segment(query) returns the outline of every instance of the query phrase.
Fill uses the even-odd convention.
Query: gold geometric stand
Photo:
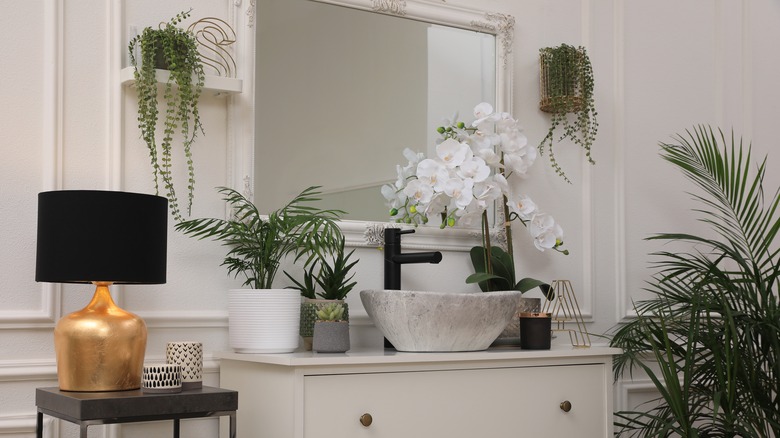
[[[550,301],[546,300],[542,312],[548,313],[552,314],[553,332],[568,332],[572,346],[587,348],[591,346],[591,342],[589,334],[587,330],[572,286],[570,280],[553,280],[550,286],[555,293],[555,298]],[[577,328],[566,328],[566,323],[573,321]]]
[[[198,51],[203,65],[213,68],[217,75],[225,77],[235,77],[237,68],[235,60],[230,52],[233,48],[236,41],[236,34],[234,30],[228,23],[221,19],[213,17],[207,17],[194,22],[189,26],[188,31],[192,32],[199,46]]]

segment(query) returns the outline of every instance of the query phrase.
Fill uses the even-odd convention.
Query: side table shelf
[[[180,419],[225,416],[230,416],[230,438],[236,438],[236,411],[238,407],[238,391],[204,386],[200,389],[194,389],[172,394],[147,394],[140,390],[109,392],[73,392],[61,391],[55,387],[36,389],[37,422],[36,437],[41,438],[43,433],[43,414],[49,415],[79,425],[81,438],[87,438],[87,428],[92,425],[170,420],[174,421],[174,438],[179,438]]]

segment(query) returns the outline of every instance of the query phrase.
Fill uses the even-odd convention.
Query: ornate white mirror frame
[[[496,110],[511,113],[512,46],[515,19],[509,15],[450,5],[446,3],[421,0],[308,0],[441,25],[495,35]],[[248,195],[253,196],[254,179],[255,61],[255,30],[256,0],[231,0],[234,7],[233,20],[236,28],[238,45],[237,61],[238,65],[238,77],[243,78],[244,85],[242,93],[230,96],[228,115],[230,136],[229,140],[228,181],[232,186]],[[440,228],[432,227],[417,227],[417,232],[405,240],[405,246],[411,248],[465,251],[481,243],[479,229]],[[404,226],[390,222],[372,222],[345,220],[340,223],[349,246],[381,246],[384,227]],[[503,227],[495,227],[497,239],[501,240]]]

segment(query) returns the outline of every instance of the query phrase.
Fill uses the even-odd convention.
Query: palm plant
[[[228,268],[228,272],[235,276],[244,275],[244,285],[257,289],[270,289],[282,260],[289,255],[295,255],[295,260],[305,257],[306,266],[338,246],[342,236],[336,221],[342,216],[342,211],[312,207],[310,203],[318,201],[319,187],[308,187],[286,205],[266,216],[262,215],[253,203],[236,190],[223,187],[218,189],[227,203],[233,207],[233,216],[230,220],[211,218],[200,218],[176,223],[176,230],[200,239],[211,238],[221,241],[230,248],[222,264]]]
[[[355,274],[350,274],[351,270],[360,260],[349,261],[355,250],[345,254],[346,239],[342,236],[339,242],[334,248],[330,258],[321,258],[316,263],[312,263],[304,273],[301,282],[285,271],[285,275],[295,284],[291,288],[300,290],[302,296],[311,299],[320,298],[326,300],[344,300],[349,292],[353,289],[357,282],[352,280]],[[322,291],[317,292],[317,285]]]
[[[649,239],[683,242],[694,246],[688,253],[665,251],[655,253],[657,270],[648,288],[654,297],[636,304],[638,318],[614,331],[611,344],[624,350],[614,363],[615,378],[637,367],[645,371],[661,395],[643,411],[616,412],[621,435],[648,437],[682,436],[687,437],[779,437],[780,432],[780,313],[778,302],[777,281],[780,270],[779,249],[773,241],[780,227],[778,211],[780,190],[769,196],[762,190],[766,170],[766,158],[751,172],[751,148],[706,127],[697,127],[685,137],[677,136],[678,144],[662,144],[662,157],[676,166],[704,192],[691,196],[704,206],[696,210],[701,215],[699,220],[719,236],[717,240],[686,233],[657,234]]]

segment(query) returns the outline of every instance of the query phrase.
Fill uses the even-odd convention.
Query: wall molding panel
[[[228,316],[227,311],[188,310],[186,311],[142,311],[134,312],[144,319],[149,329],[170,328],[228,328]]]
[[[62,187],[62,181],[63,119],[63,47],[64,43],[63,28],[63,0],[50,0],[43,3],[41,20],[44,29],[42,50],[43,54],[42,77],[43,108],[42,157],[42,172],[41,190],[54,190]],[[57,318],[60,305],[60,286],[50,284],[41,284],[40,305],[39,309],[4,309],[0,311],[0,329],[33,328],[51,326]]]
[[[52,386],[56,386],[57,376],[56,360],[52,359],[29,359],[25,360],[4,360],[0,361],[0,383],[7,382],[34,381],[38,382],[43,381],[53,381]],[[212,355],[208,354],[204,356],[204,373],[209,374],[219,374],[219,359],[214,359]],[[165,363],[166,360],[165,355],[146,355],[143,363]]]
[[[642,379],[626,380],[621,380],[616,383],[614,406],[616,411],[634,409],[637,407],[629,405],[629,400],[632,395],[649,394],[660,395],[657,391],[655,386],[649,378],[640,378]]]
[[[31,415],[15,416],[0,416],[0,436],[5,435],[12,435],[25,434],[34,435],[36,431],[36,414]],[[43,423],[43,438],[53,438],[59,435],[58,421],[51,417],[44,416]]]
[[[615,242],[615,258],[614,275],[616,306],[617,314],[615,319],[619,322],[624,322],[633,315],[627,309],[627,304],[630,300],[627,294],[626,251],[626,237],[625,220],[626,216],[625,193],[626,176],[624,171],[625,165],[625,154],[624,147],[626,143],[625,126],[625,48],[624,44],[625,34],[625,19],[624,2],[617,0],[613,2],[613,32],[614,36],[613,45],[613,68],[614,82],[612,91],[614,95],[613,122],[614,126],[613,139],[613,150],[615,166],[614,180],[615,218],[616,229]]]
[[[58,318],[60,305],[61,289],[60,285],[45,283],[40,285],[41,290],[40,295],[40,308],[31,310],[27,309],[13,309],[0,311],[0,330],[9,329],[41,328],[52,327]]]
[[[0,382],[23,381],[37,381],[52,380],[57,381],[56,366],[56,361],[53,359],[4,360],[0,361]]]

